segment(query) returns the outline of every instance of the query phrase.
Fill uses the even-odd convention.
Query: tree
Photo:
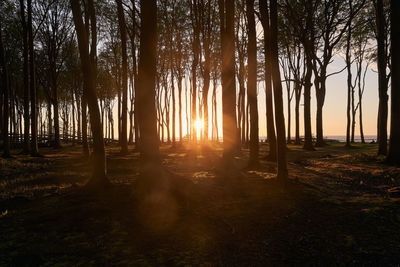
[[[274,90],[275,117],[277,133],[277,161],[278,169],[277,178],[281,181],[286,181],[288,174],[287,168],[286,149],[285,126],[285,122],[283,110],[283,106],[282,87],[279,66],[278,43],[278,19],[277,0],[271,0],[270,4],[271,24],[271,40],[270,38],[271,44],[272,72],[272,75]]]
[[[156,0],[140,0],[140,11],[141,25],[139,61],[138,70],[138,80],[137,84],[138,88],[138,101],[141,103],[139,107],[139,120],[141,139],[140,151],[144,171],[149,171],[156,166],[160,166],[160,159],[156,123],[155,97],[156,71],[157,24],[157,17]]]
[[[60,141],[59,106],[59,77],[66,59],[70,55],[66,54],[61,54],[65,51],[65,46],[70,42],[72,22],[70,16],[70,11],[68,7],[68,1],[64,0],[59,0],[49,4],[48,1],[38,2],[38,9],[40,14],[42,25],[38,30],[39,35],[38,38],[41,42],[41,45],[46,59],[44,67],[47,71],[45,79],[48,79],[49,89],[48,96],[53,105],[54,115],[54,147],[58,149],[61,145]]]
[[[254,0],[246,0],[246,10],[248,25],[248,46],[247,50],[248,56],[248,82],[247,84],[248,100],[250,104],[250,154],[249,165],[258,165],[259,142],[258,115],[257,92],[257,54],[256,33],[254,11]]]
[[[376,0],[376,20],[378,55],[378,76],[379,98],[378,121],[378,142],[379,146],[378,151],[378,155],[387,155],[387,128],[388,106],[388,97],[387,92],[388,88],[387,81],[386,82],[387,76],[386,71],[387,63],[385,43],[385,20],[383,4],[383,0]]]
[[[26,21],[25,16],[25,9],[24,0],[20,0],[20,5],[21,21],[22,27],[23,49],[23,75],[24,97],[24,142],[23,149],[24,153],[29,153],[29,130],[30,126],[29,119],[29,88],[28,57],[28,33]]]
[[[400,53],[398,50],[400,43],[400,5],[399,1],[392,0],[390,9],[391,11],[391,44],[392,50],[391,52],[392,56],[391,61],[392,73],[391,80],[392,78],[391,89],[391,110],[390,133],[389,150],[387,158],[388,161],[393,163],[400,164]]]
[[[126,26],[125,21],[124,10],[122,4],[122,0],[116,0],[117,4],[118,15],[118,19],[120,32],[121,43],[122,57],[122,116],[121,114],[122,123],[120,141],[121,149],[121,153],[125,154],[128,152],[127,133],[127,99],[128,89],[127,78],[128,80],[127,73],[127,47]]]
[[[271,52],[271,45],[270,38],[271,40],[270,31],[270,21],[268,8],[268,4],[267,0],[261,0],[259,5],[261,21],[263,26],[264,32],[264,48],[265,62],[264,71],[266,102],[266,108],[267,130],[267,136],[269,144],[269,152],[268,159],[274,161],[276,160],[276,139],[274,121],[273,105],[272,84],[272,77],[271,72],[272,68],[271,61],[272,63]]]
[[[197,130],[195,126],[195,122],[197,119],[197,107],[196,103],[197,97],[197,69],[199,61],[200,47],[200,23],[199,4],[199,0],[191,0],[190,9],[190,13],[192,26],[193,30],[192,51],[193,52],[192,71],[191,76],[192,74],[192,139],[195,143],[197,139]]]
[[[89,108],[91,129],[93,134],[93,162],[92,177],[89,182],[92,186],[99,187],[104,187],[108,182],[106,175],[106,161],[102,128],[100,118],[100,113],[97,101],[95,81],[93,61],[90,57],[88,50],[89,46],[88,35],[82,20],[81,8],[78,0],[70,0],[75,28],[77,34],[79,51],[80,52],[81,66],[83,75],[84,89],[84,94]],[[91,19],[92,27],[96,27],[95,22]],[[92,28],[91,35],[96,34]],[[94,7],[91,12],[95,12]],[[92,17],[95,17],[94,13]]]
[[[36,86],[35,59],[33,39],[32,14],[32,4],[31,0],[27,0],[28,22],[28,30],[29,62],[30,86],[31,113],[31,156],[38,156],[38,148],[37,127],[37,123],[36,100],[37,97]]]
[[[9,132],[8,126],[9,122],[9,83],[8,70],[5,59],[5,52],[3,43],[2,30],[2,26],[0,21],[0,65],[2,69],[1,77],[2,77],[3,104],[3,126],[2,124],[3,130],[2,129],[3,137],[3,145],[4,149],[3,153],[3,157],[10,157]]]
[[[223,160],[225,164],[229,166],[231,163],[237,142],[236,133],[236,103],[235,66],[234,23],[235,0],[218,0],[220,19],[221,49],[221,67],[222,99],[223,123]]]

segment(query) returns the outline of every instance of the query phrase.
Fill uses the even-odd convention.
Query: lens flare
[[[194,125],[195,125],[196,130],[198,131],[204,128],[204,121],[199,119],[197,120],[196,120]]]

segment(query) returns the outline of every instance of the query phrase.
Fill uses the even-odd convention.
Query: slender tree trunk
[[[190,136],[190,129],[189,112],[188,108],[190,104],[189,102],[188,104],[188,95],[187,95],[190,88],[187,87],[187,83],[185,79],[185,100],[186,116],[186,133],[189,138]],[[190,97],[190,91],[189,93],[189,99]],[[190,103],[190,98],[189,101]]]
[[[202,103],[203,101],[204,129],[204,140],[206,141],[208,140],[209,128],[209,123],[208,104],[208,95],[210,84],[210,74],[209,67],[206,67],[206,70],[203,76],[203,96]],[[209,64],[207,61],[205,64]]]
[[[87,104],[86,99],[84,95],[83,94],[81,99],[82,111],[82,145],[83,153],[85,156],[89,156],[88,136],[88,132],[87,115]]]
[[[71,104],[72,108],[72,115],[71,119],[72,127],[72,145],[75,145],[75,130],[76,132],[75,123],[75,99],[74,92],[72,92],[72,100]]]
[[[392,0],[391,3],[391,30],[392,64],[391,103],[390,139],[389,146],[389,150],[387,160],[396,164],[400,166],[400,53],[398,49],[400,45],[400,2]]]
[[[23,69],[24,103],[24,140],[23,149],[24,153],[29,153],[29,132],[30,128],[29,119],[29,84],[28,61],[28,34],[26,22],[25,17],[25,13],[24,0],[20,0],[20,8],[22,28],[23,48]]]
[[[92,177],[89,182],[94,186],[103,186],[108,183],[106,176],[106,161],[104,145],[103,134],[100,117],[100,113],[97,101],[95,81],[95,75],[94,61],[90,58],[88,50],[89,45],[87,33],[86,32],[82,21],[80,4],[78,0],[70,0],[76,32],[77,33],[78,41],[84,85],[84,94],[88,103],[90,118],[90,124],[93,136],[93,149],[94,147],[92,162],[93,162]],[[92,26],[96,27],[95,18],[94,14],[91,17]],[[92,30],[92,38],[95,38],[96,32]],[[91,12],[95,13],[93,5]]]
[[[195,144],[197,140],[197,130],[195,126],[195,122],[197,119],[197,102],[196,104],[197,98],[197,66],[199,61],[200,43],[199,37],[200,39],[199,19],[198,0],[194,0],[191,4],[191,12],[193,31],[193,40],[192,47],[193,51],[192,74],[192,131],[192,139]]]
[[[265,71],[264,69],[265,77],[265,83],[266,105],[266,110],[267,132],[267,137],[269,145],[269,152],[268,159],[274,161],[276,160],[276,154],[277,149],[275,131],[274,120],[273,105],[272,84],[272,80],[271,73],[272,69],[271,58],[271,45],[270,40],[271,36],[270,29],[270,21],[268,8],[268,4],[267,0],[261,0],[260,3],[260,11],[262,23],[264,30],[264,44],[265,66]]]
[[[52,130],[53,132],[52,123],[52,111],[51,106],[52,106],[50,97],[49,96],[47,103],[47,112],[48,126],[47,124],[48,132],[48,142],[51,143],[52,139]]]
[[[178,95],[179,115],[179,133],[180,143],[182,143],[183,136],[182,129],[182,84],[183,80],[181,74],[178,74]],[[178,66],[179,68],[181,67],[179,66]]]
[[[385,48],[385,26],[383,4],[383,0],[377,0],[376,13],[377,38],[378,48],[378,73],[379,95],[379,106],[378,117],[379,115],[378,124],[379,137],[378,142],[379,142],[378,155],[387,155],[387,128],[388,106],[388,102],[386,74],[386,61],[387,63]]]
[[[10,157],[9,131],[9,109],[10,111],[9,102],[9,83],[7,66],[5,60],[5,52],[3,43],[2,30],[2,26],[0,21],[0,63],[2,70],[2,80],[3,102],[3,127],[2,131],[3,137],[3,157]]]
[[[174,76],[174,72],[172,68],[171,70],[171,84],[172,102],[172,142],[173,146],[175,146],[176,140],[176,112],[175,114],[176,108],[175,93]]]
[[[75,94],[77,110],[77,138],[79,143],[80,143],[82,139],[81,136],[81,103],[79,95],[76,92]]]
[[[132,144],[133,142],[133,136],[134,124],[133,120],[134,112],[134,79],[132,74],[131,73],[130,82],[131,80],[130,93],[130,101],[129,120],[129,126],[130,124],[129,131],[129,144]]]
[[[128,89],[127,80],[127,48],[126,44],[127,42],[126,31],[126,27],[123,7],[122,4],[122,0],[116,0],[117,4],[119,26],[121,42],[122,58],[122,106],[121,113],[122,111],[121,118],[122,122],[121,123],[121,133],[120,137],[121,153],[124,154],[128,153],[127,130],[127,93]]]
[[[351,145],[350,129],[351,125],[351,111],[350,113],[351,105],[351,101],[352,95],[351,93],[353,89],[352,81],[351,62],[351,50],[350,52],[351,47],[352,29],[351,24],[348,28],[347,38],[346,43],[346,58],[347,80],[347,113],[346,120],[347,118],[346,135],[346,147],[350,147]],[[351,1],[349,1],[350,7],[351,10]]]
[[[287,143],[291,143],[291,100],[290,91],[291,93],[290,81],[287,84],[287,102],[288,118],[287,122],[288,126],[287,135]],[[290,75],[289,78],[290,79]]]
[[[52,98],[54,114],[54,146],[55,148],[59,148],[61,146],[60,143],[60,138],[59,119],[59,106],[58,101],[57,84],[55,80],[55,77],[52,77],[52,91],[53,93]],[[52,74],[55,75],[55,73]]]
[[[213,82],[213,96],[214,114],[214,121],[215,133],[216,141],[219,142],[218,131],[218,125],[217,110],[216,93],[216,83],[217,77],[214,77]]]
[[[355,141],[355,126],[356,122],[355,118],[356,114],[355,102],[355,98],[354,94],[355,94],[354,86],[351,91],[351,108],[352,112],[351,121],[351,142],[354,143]]]
[[[326,78],[324,74],[320,74],[320,77],[318,77],[318,87],[316,87],[317,112],[316,113],[316,134],[317,132],[316,138],[316,142],[315,146],[318,147],[322,147],[326,144],[325,143],[323,139],[323,107],[325,99],[326,87]]]
[[[295,102],[295,143],[296,145],[300,145],[301,141],[300,143],[300,109],[301,91],[301,86],[299,82],[296,82]]]
[[[277,0],[271,0],[270,4],[271,20],[271,43],[272,73],[274,89],[275,118],[277,133],[277,161],[278,169],[277,178],[282,181],[286,181],[288,175],[286,153],[285,123],[283,107],[282,87],[279,67],[278,48],[278,21]]]
[[[305,77],[304,94],[304,144],[303,148],[307,150],[314,150],[312,142],[311,125],[311,90],[312,82],[311,84],[312,68],[312,63],[311,59],[309,55],[307,55],[307,68]]]
[[[258,115],[257,92],[257,53],[256,34],[254,12],[254,0],[246,0],[246,10],[248,25],[248,45],[247,49],[248,57],[248,81],[247,85],[248,99],[250,106],[250,154],[249,165],[258,165],[259,143]]]
[[[29,64],[30,78],[30,87],[31,109],[31,154],[34,156],[38,155],[38,150],[37,127],[37,122],[36,99],[36,79],[35,68],[34,49],[33,40],[32,17],[32,5],[31,0],[27,0],[28,14],[28,26],[29,54],[30,60]]]

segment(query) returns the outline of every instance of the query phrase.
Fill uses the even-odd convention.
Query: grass
[[[400,185],[400,169],[383,163],[376,155],[377,146],[373,144],[357,144],[349,150],[339,143],[330,143],[330,145],[312,152],[303,151],[300,146],[288,145],[290,184],[284,191],[273,178],[276,168],[274,163],[261,160],[260,167],[255,169],[246,168],[249,151],[245,149],[235,157],[235,163],[230,171],[240,178],[233,180],[228,186],[220,183],[218,178],[224,173],[218,164],[222,151],[220,146],[202,147],[180,146],[176,148],[166,145],[161,146],[164,168],[177,179],[190,179],[194,184],[183,195],[169,191],[161,196],[162,202],[149,202],[136,198],[134,185],[139,173],[138,153],[131,152],[126,156],[119,155],[119,147],[113,146],[107,147],[108,176],[113,186],[102,194],[89,194],[82,186],[90,175],[88,160],[82,157],[80,147],[65,146],[62,150],[42,149],[43,158],[34,158],[24,155],[17,155],[12,159],[0,159],[0,230],[0,266],[11,266],[96,265],[147,266],[227,266],[344,265],[387,266],[400,264],[400,195],[397,189]],[[260,150],[261,158],[267,154],[268,147],[262,143]]]

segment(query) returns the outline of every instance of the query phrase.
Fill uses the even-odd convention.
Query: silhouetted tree
[[[121,41],[122,59],[122,85],[121,83],[122,89],[122,111],[121,118],[122,122],[121,129],[120,143],[121,147],[121,153],[125,154],[128,152],[127,133],[127,100],[128,88],[127,79],[128,81],[127,72],[127,43],[126,28],[124,10],[122,4],[122,0],[116,0],[118,13],[118,18],[120,34]]]
[[[222,94],[223,127],[223,145],[224,149],[223,154],[223,159],[226,164],[231,164],[236,146],[237,142],[236,133],[237,135],[236,124],[236,96],[235,73],[235,47],[234,42],[235,38],[234,33],[234,23],[235,1],[231,0],[218,0],[220,19],[221,49],[221,72]]]
[[[247,85],[248,99],[250,106],[250,154],[249,165],[258,165],[259,140],[258,117],[257,88],[257,54],[256,33],[254,11],[254,0],[246,0],[246,11],[248,27],[248,46],[247,50],[248,56],[248,76]]]
[[[274,121],[273,105],[272,86],[272,63],[271,46],[270,17],[268,7],[268,0],[262,0],[259,2],[260,14],[261,20],[264,31],[264,43],[265,67],[264,74],[265,83],[266,105],[267,134],[269,146],[269,152],[268,159],[274,161],[276,160],[276,153],[277,149],[276,144],[276,139]]]
[[[156,123],[155,97],[156,73],[157,22],[157,15],[156,0],[140,0],[140,16],[141,20],[140,37],[140,47],[138,71],[138,100],[140,103],[139,116],[139,120],[141,139],[140,151],[144,169],[153,168],[160,165],[160,159],[157,134]]]
[[[383,4],[383,0],[376,0],[376,27],[377,35],[378,73],[379,100],[378,121],[378,141],[379,145],[378,152],[379,155],[387,155],[387,128],[388,106],[388,98],[387,91],[388,87],[387,82],[387,75],[386,71],[387,65],[387,61],[385,41],[385,31],[386,31],[384,11]]]
[[[0,65],[2,70],[1,74],[2,80],[3,105],[3,123],[2,127],[3,127],[2,131],[3,137],[3,157],[10,157],[9,132],[9,127],[8,129],[9,121],[9,112],[10,108],[9,103],[9,84],[8,69],[6,64],[5,55],[5,51],[3,43],[2,30],[2,26],[0,21]]]
[[[392,78],[391,89],[391,108],[390,135],[389,150],[387,160],[396,164],[400,164],[400,52],[398,49],[400,45],[400,1],[390,0],[391,8],[390,6],[391,14],[391,49],[392,47],[391,56],[392,56],[391,61],[392,73],[391,80]]]
[[[89,109],[90,121],[93,137],[93,149],[94,149],[92,157],[93,164],[92,177],[89,182],[92,186],[101,187],[105,186],[108,182],[106,175],[106,161],[102,127],[100,117],[100,113],[97,101],[94,69],[93,62],[89,54],[89,40],[87,32],[83,23],[80,4],[78,0],[70,0],[76,32],[77,34],[83,77],[84,87],[84,93]],[[92,14],[91,18],[92,28],[91,32],[92,36],[97,33],[92,30],[97,26],[94,20],[95,14],[94,6],[92,6],[93,10],[91,10]]]
[[[277,0],[270,0],[271,28],[270,26],[271,34],[271,40],[270,38],[271,46],[272,71],[272,75],[274,90],[275,117],[277,133],[277,161],[278,169],[277,178],[282,181],[286,181],[288,175],[286,153],[285,122],[283,108],[282,86],[281,81],[279,66],[278,43],[278,17]]]

